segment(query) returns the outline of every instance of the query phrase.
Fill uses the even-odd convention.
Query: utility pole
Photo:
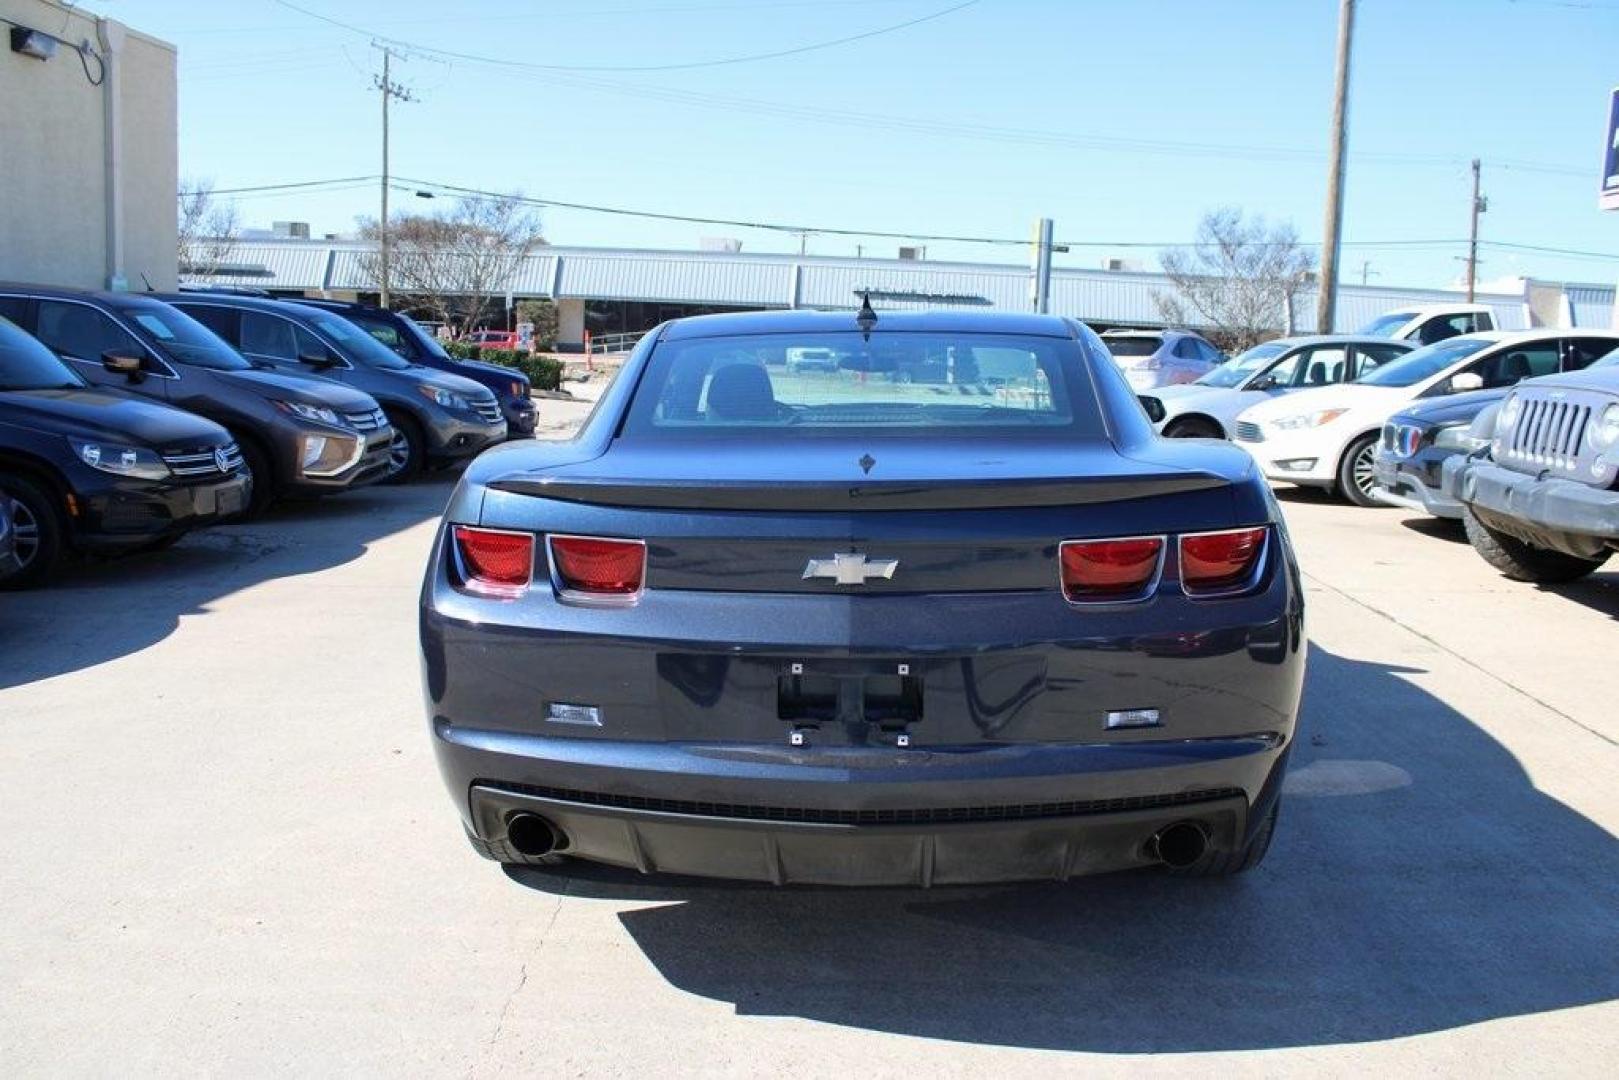
[[[1472,196],[1470,218],[1469,252],[1467,260],[1466,280],[1467,303],[1474,303],[1476,286],[1479,215],[1487,210],[1487,199],[1480,194],[1481,174],[1481,160],[1476,158],[1471,161],[1472,183]]]
[[[1054,227],[1052,218],[1041,218],[1036,222],[1034,243],[1035,247],[1033,266],[1034,276],[1032,292],[1032,306],[1036,313],[1047,313],[1049,309]]]
[[[390,79],[390,63],[393,51],[390,46],[373,43],[373,47],[380,48],[383,58],[381,77],[374,77],[374,87],[381,91],[382,117],[382,160],[380,194],[379,242],[380,266],[380,305],[384,310],[390,307],[390,252],[389,191],[389,101],[394,98],[407,102],[413,100],[408,90]]]
[[[1327,334],[1333,331],[1335,318],[1347,129],[1348,95],[1355,0],[1340,0],[1331,145],[1317,316],[1317,333]]]

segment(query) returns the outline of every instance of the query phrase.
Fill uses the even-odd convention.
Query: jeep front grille
[[[1597,391],[1536,387],[1520,389],[1518,414],[1510,430],[1500,433],[1495,454],[1498,463],[1518,471],[1535,474],[1546,472],[1587,483],[1591,482],[1588,466],[1597,454],[1587,440],[1587,432],[1605,407],[1613,401],[1612,396]]]

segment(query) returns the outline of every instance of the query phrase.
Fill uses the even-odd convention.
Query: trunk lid
[[[945,442],[915,439],[883,441],[807,440],[790,448],[619,444],[598,458],[490,480],[481,520],[487,526],[557,533],[646,540],[648,589],[850,595],[1056,590],[1058,545],[1064,539],[1139,535],[1218,528],[1234,523],[1233,478],[1215,471],[1189,471],[1179,462],[1126,459],[1105,441],[1077,441],[1068,445],[1012,441]],[[836,561],[840,555],[863,563],[860,583],[838,579]],[[889,559],[897,562],[890,575],[882,572]]]

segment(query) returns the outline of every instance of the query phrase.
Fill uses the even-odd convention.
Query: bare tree
[[[1293,297],[1315,266],[1315,256],[1301,246],[1291,224],[1269,225],[1262,216],[1246,219],[1236,208],[1222,208],[1205,214],[1190,247],[1166,249],[1160,257],[1163,268],[1175,287],[1175,294],[1154,297],[1160,313],[1167,323],[1185,325],[1195,322],[1209,326],[1226,347],[1238,352],[1278,333],[1290,332]]]
[[[215,274],[231,256],[239,240],[239,225],[236,207],[231,203],[222,203],[214,199],[212,182],[189,180],[182,182],[179,198],[177,244],[178,265],[181,272],[205,276]]]
[[[469,327],[479,324],[492,301],[509,288],[523,260],[544,242],[540,219],[518,196],[472,196],[461,199],[451,210],[434,214],[390,215],[390,291],[410,294],[445,324],[459,314]],[[380,257],[373,251],[361,256],[363,273],[380,287]],[[371,240],[379,239],[378,223],[372,218],[360,221],[360,237]]]

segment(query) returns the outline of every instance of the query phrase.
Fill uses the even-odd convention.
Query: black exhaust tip
[[[538,815],[529,813],[518,813],[507,821],[507,840],[512,849],[525,857],[539,857],[549,854],[560,846],[561,838],[555,827],[546,819]]]
[[[1168,826],[1152,836],[1149,847],[1152,853],[1171,869],[1183,869],[1197,864],[1206,854],[1208,847],[1208,834],[1201,824],[1191,821],[1181,821]]]

